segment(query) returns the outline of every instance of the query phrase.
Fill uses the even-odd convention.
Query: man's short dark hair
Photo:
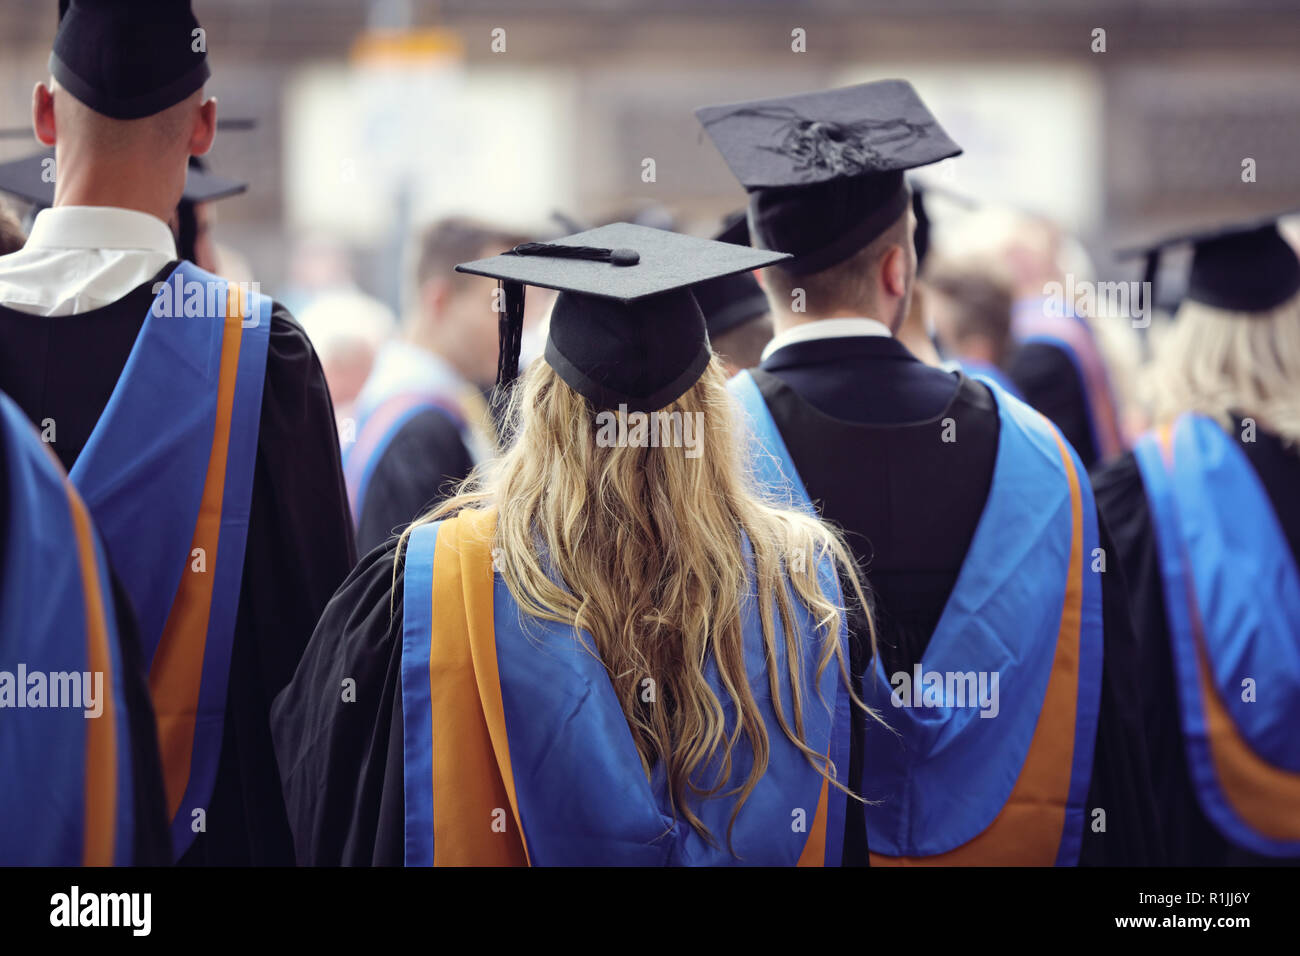
[[[868,315],[875,306],[875,270],[890,247],[894,245],[905,247],[911,243],[906,230],[910,208],[870,243],[845,261],[820,272],[804,275],[791,275],[778,265],[767,269],[765,277],[769,298],[775,309],[790,312],[795,290],[802,290],[804,311],[812,315],[825,315],[840,311]]]
[[[508,249],[530,240],[526,235],[466,217],[448,217],[434,223],[423,230],[417,241],[415,280],[417,287],[432,279],[451,279],[458,274],[454,273],[455,265]]]
[[[18,218],[4,201],[0,199],[0,255],[6,255],[22,248],[25,244],[27,238]]]
[[[1000,360],[1010,347],[1013,298],[1010,288],[987,273],[970,268],[938,268],[926,280],[927,285],[951,301],[954,307],[953,312],[952,333],[957,343],[976,336],[986,339]]]

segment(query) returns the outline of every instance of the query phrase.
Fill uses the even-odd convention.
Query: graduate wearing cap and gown
[[[1013,329],[1017,337],[1017,347],[1010,357],[1006,373],[1027,402],[1050,418],[1063,432],[1088,468],[1110,459],[1125,448],[1114,392],[1108,380],[1104,359],[1086,320],[1074,313],[1058,315],[1046,309],[1042,298],[1018,301],[1014,306]]]
[[[735,790],[753,761],[749,734],[738,734],[726,772],[691,777],[696,786],[721,790],[686,802],[715,838],[710,842],[673,804],[662,759],[639,754],[624,703],[590,633],[528,613],[506,582],[510,547],[494,504],[477,503],[436,520],[418,521],[401,549],[395,541],[367,555],[326,610],[296,677],[275,703],[275,736],[300,864],[519,864],[710,865],[727,863],[825,865],[865,862],[861,804],[827,781],[779,728],[770,689],[793,682],[791,640],[803,659],[805,744],[835,763],[837,782],[856,793],[847,755],[849,728],[847,677],[834,662],[819,671],[812,620],[797,601],[787,638],[766,651],[754,597],[743,599],[736,632],[722,618],[709,633],[703,674],[732,728],[737,705],[722,688],[723,653],[738,637],[770,748],[765,769],[742,805]],[[708,374],[711,393],[722,390],[693,286],[773,262],[782,256],[621,222],[460,266],[461,271],[502,279],[507,299],[500,368],[507,383],[517,364],[524,284],[558,289],[543,356],[516,388],[563,389],[561,397],[525,393],[521,434],[502,467],[546,469],[548,487],[594,456],[567,446],[558,465],[545,440],[597,443],[601,414],[645,414],[672,407]],[[601,502],[566,501],[562,506],[576,522],[637,522],[626,556],[639,569],[638,548],[651,569],[673,549],[659,539],[681,501],[630,504],[637,494],[661,493],[658,481],[632,494],[612,488]],[[573,547],[565,573],[582,573],[582,544],[538,526],[540,509],[515,530],[520,537],[536,536],[542,551]],[[568,416],[568,389],[593,423],[591,438],[530,415]],[[816,560],[818,589],[840,601],[835,564]],[[659,447],[633,468],[639,474],[660,474],[653,457],[678,451]],[[847,670],[843,615],[831,638]],[[318,691],[355,680],[351,701]],[[701,452],[703,460],[735,434],[728,428]],[[663,639],[682,642],[684,629],[669,619]],[[710,498],[727,482],[702,471]],[[655,615],[673,606],[652,603],[626,613]],[[637,652],[650,654],[651,635],[638,627]],[[680,568],[649,572],[679,584]],[[738,456],[705,467],[739,468]],[[783,562],[768,581],[790,580]],[[751,535],[741,532],[742,554],[749,556]],[[544,572],[566,591],[559,569]],[[761,586],[750,563],[751,596]],[[488,478],[483,491],[494,496],[497,478]],[[560,428],[560,435],[537,435],[533,429]],[[780,691],[788,717],[794,704]]]
[[[1186,296],[1158,349],[1152,368],[1158,427],[1094,477],[1098,508],[1110,527],[1129,584],[1140,650],[1138,670],[1144,684],[1144,722],[1169,862],[1178,865],[1300,864],[1300,749],[1296,732],[1300,711],[1300,385],[1300,262],[1272,221],[1211,231],[1170,241],[1195,243]]]
[[[971,377],[991,381],[1008,394],[1024,402],[1024,397],[1003,369],[1010,338],[1011,298],[1007,290],[983,271],[957,268],[945,268],[927,275],[925,287],[939,341],[945,354],[950,355],[945,367],[958,368]]]
[[[44,430],[101,532],[106,553],[134,608],[156,717],[173,851],[181,863],[291,863],[292,850],[269,732],[270,699],[288,681],[323,607],[355,561],[332,409],[322,371],[305,335],[284,309],[256,291],[235,286],[179,258],[167,219],[181,197],[186,169],[154,159],[158,196],[136,181],[132,201],[151,210],[113,205],[128,179],[98,167],[113,158],[68,139],[74,131],[60,127],[56,204],[37,215],[25,248],[0,260],[0,387]],[[50,63],[56,90],[38,90],[37,121],[52,130],[52,112],[59,97],[72,97],[100,121],[144,119],[192,98],[209,77],[206,55],[191,48],[196,23],[187,3],[72,1],[61,18]]]
[[[483,393],[496,376],[497,313],[493,312],[492,284],[453,273],[456,263],[502,252],[525,238],[472,220],[452,216],[427,228],[419,239],[412,308],[400,335],[383,346],[355,403],[355,439],[344,443],[343,465],[357,530],[358,551],[363,554],[388,540],[458,486],[478,462],[491,455],[495,441],[494,422]]]
[[[1017,281],[1016,299],[1012,312],[1012,332],[1017,347],[1007,361],[1006,373],[1029,403],[1053,421],[1077,451],[1086,468],[1114,458],[1126,447],[1117,401],[1103,355],[1087,318],[1075,311],[1073,303],[1065,301],[1064,289],[1059,297],[1045,295],[1045,288],[1052,283],[1061,284],[1061,275],[1054,261],[1034,261],[1048,253],[1021,247],[1019,268],[1028,272]],[[1042,221],[1028,227],[1055,233],[1055,227]]]
[[[753,274],[746,272],[702,283],[693,290],[703,312],[711,346],[731,375],[758,364],[763,349],[772,336],[770,309],[764,292]],[[742,212],[730,218],[714,240],[750,246],[746,214]]]
[[[1014,398],[1025,399],[1004,371],[1005,355],[987,353],[996,351],[994,338],[1000,341],[1008,336],[987,334],[1002,331],[1000,321],[996,329],[988,329],[983,337],[983,355],[951,355],[956,343],[944,342],[937,327],[932,292],[944,297],[943,289],[935,289],[935,276],[925,268],[930,248],[931,221],[927,208],[925,196],[936,188],[912,180],[912,208],[915,221],[914,240],[918,277],[925,283],[916,287],[908,319],[917,311],[917,289],[924,291],[921,322],[924,327],[925,342],[908,347],[920,358],[925,358],[919,351],[931,352],[938,357],[929,364],[940,364],[951,370],[961,369],[971,377],[991,380]],[[959,296],[947,296],[959,308],[970,309],[982,304],[987,310],[993,279],[983,277],[971,290],[978,294],[979,302],[970,302]],[[970,201],[949,192],[948,196],[967,206],[973,205]],[[1006,325],[1010,323],[1010,305],[1008,301],[1006,311]]]
[[[750,196],[750,230],[756,246],[794,255],[764,274],[778,329],[759,367],[732,380],[761,446],[756,459],[774,476],[846,533],[873,593],[880,656],[869,661],[866,628],[858,622],[854,647],[866,694],[899,736],[859,723],[853,751],[863,768],[872,863],[1001,864],[1145,863],[1152,860],[1155,820],[1139,727],[1131,634],[1119,571],[1094,572],[1097,549],[1110,546],[1105,527],[1097,518],[1081,461],[1046,419],[998,387],[921,363],[895,339],[915,271],[909,191],[902,172],[960,153],[908,83],[890,80],[821,93],[699,109],[696,115]],[[975,685],[945,691],[951,678],[1000,681],[1000,705],[974,709]],[[863,314],[875,306],[895,314]]]
[[[481,393],[440,356],[406,342],[390,342],[378,354],[373,372],[358,397],[356,440],[344,447],[343,462],[356,528],[358,553],[364,553],[386,542],[463,481],[491,448],[488,407]]]
[[[0,714],[0,843],[0,865],[164,865],[172,861],[155,726],[136,625],[129,601],[114,576],[84,502],[22,411],[0,392]]]

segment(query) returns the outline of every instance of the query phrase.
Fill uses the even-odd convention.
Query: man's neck
[[[166,223],[170,223],[184,188],[183,179],[178,189],[160,188],[160,184],[165,185],[167,179],[142,176],[138,168],[128,172],[113,165],[96,166],[92,168],[65,168],[64,164],[59,164],[54,206],[89,206],[110,207],[138,211],[152,215]]]

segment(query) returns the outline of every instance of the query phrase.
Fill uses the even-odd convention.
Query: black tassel
[[[504,308],[499,317],[499,357],[496,386],[500,390],[508,389],[517,378],[522,343],[525,297],[525,287],[523,283],[502,281],[500,286],[503,291]]]
[[[530,242],[518,245],[509,251],[511,255],[577,259],[609,262],[614,265],[625,266],[638,264],[640,260],[639,254],[635,250],[623,248],[613,249],[597,247]]]

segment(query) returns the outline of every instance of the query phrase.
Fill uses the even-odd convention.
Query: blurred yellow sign
[[[350,54],[350,61],[357,66],[396,65],[409,66],[433,62],[460,59],[463,53],[463,43],[458,35],[450,31],[433,28],[406,30],[372,30],[361,34],[353,44]]]

